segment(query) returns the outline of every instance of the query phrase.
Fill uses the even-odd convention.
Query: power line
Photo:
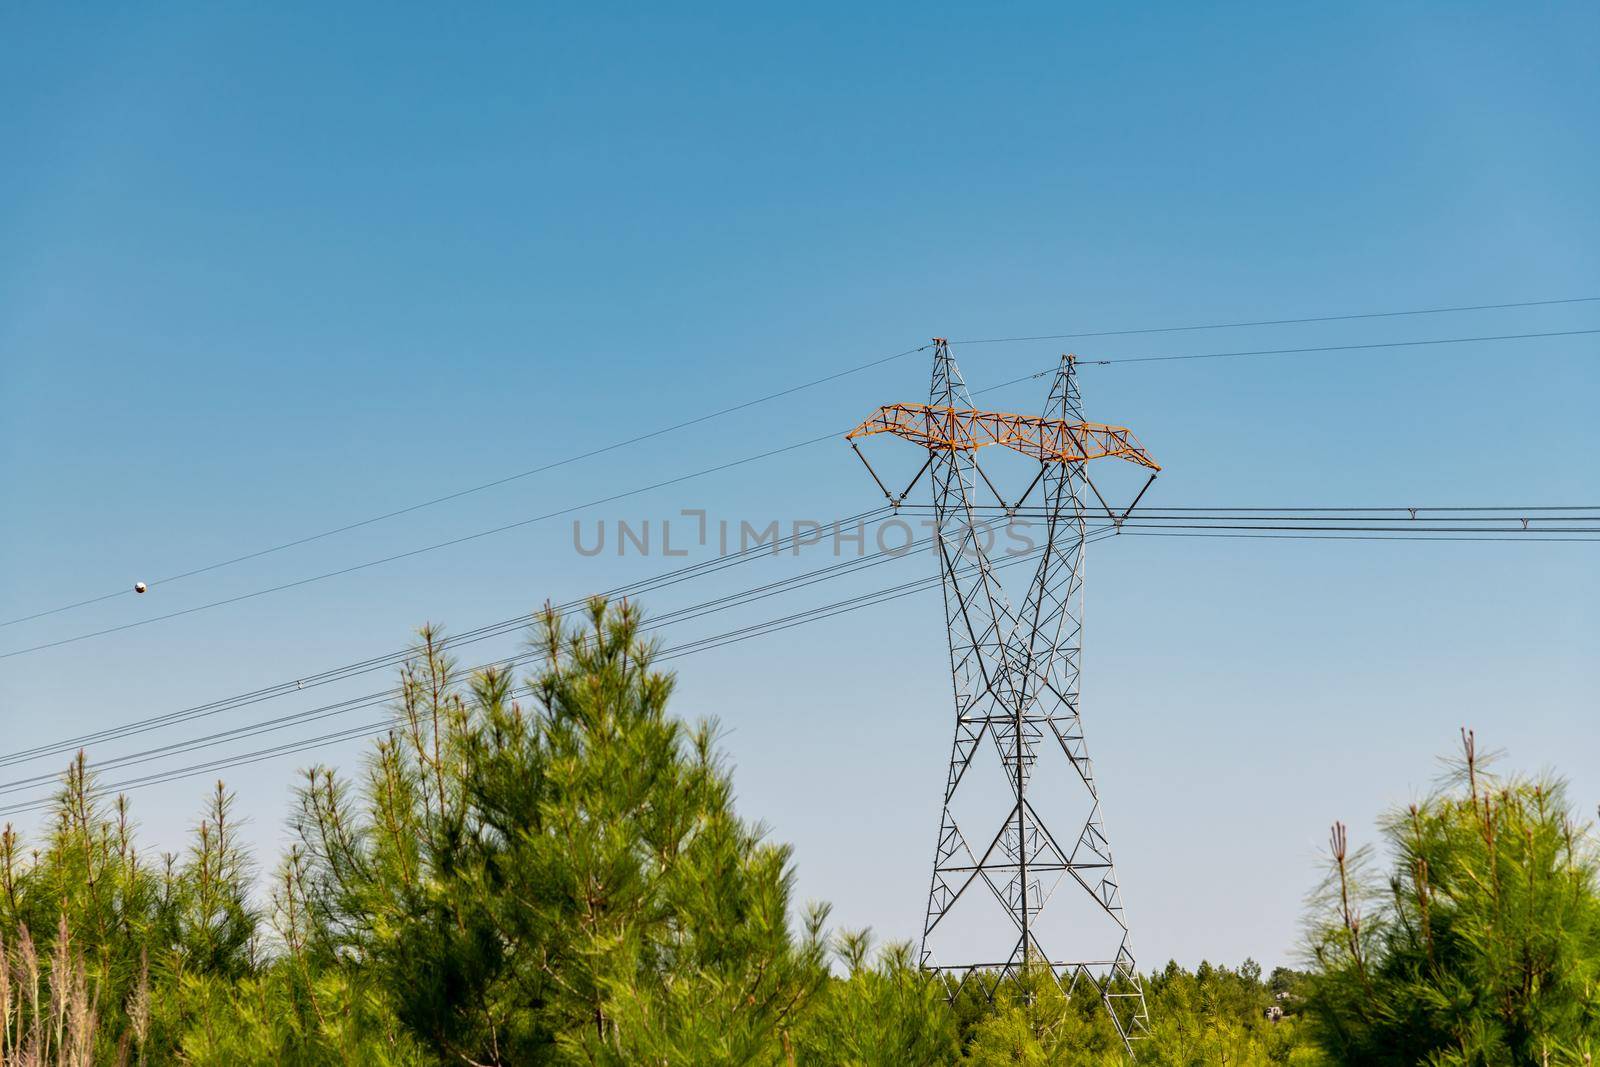
[[[666,651],[664,659],[722,647],[756,636],[763,636],[815,621],[820,621],[864,607],[885,603],[940,585],[943,577],[936,574],[794,615],[693,642],[693,649],[682,645]],[[1035,550],[1011,556],[991,566],[990,570],[999,570],[1036,559],[1044,549]],[[1114,536],[1115,530],[1107,525],[1091,528],[1084,542],[1090,544]],[[977,565],[968,565],[963,571],[970,573]]]
[[[1091,365],[1101,365],[1260,356],[1339,352],[1346,351],[1387,349],[1466,343],[1495,342],[1577,336],[1600,334],[1600,329],[1591,329],[1433,339],[1263,350],[1232,351],[1159,356],[1127,357],[1088,361]]]
[[[673,612],[651,621],[641,632],[652,633],[732,607],[738,607],[848,573],[855,573],[924,551],[932,542],[932,536],[915,541],[904,550],[886,550],[853,560],[848,560]],[[223,741],[258,735],[307,721],[313,721],[372,706],[400,695],[398,687],[251,724],[91,764],[94,769],[133,765],[165,756],[210,747]],[[719,647],[745,635],[789,628],[797,619],[809,619],[818,612],[838,614],[841,607],[911,592],[937,584],[937,576],[928,576],[812,609],[671,647],[661,658],[668,659],[700,649],[709,642]],[[458,673],[474,674],[490,667],[509,668],[538,654],[525,653],[478,665]],[[12,792],[59,777],[51,773],[11,781],[0,787],[0,793]],[[1008,558],[994,569],[1036,558],[1043,549],[1035,549]],[[1112,531],[1107,523],[1090,528],[1089,543]]]
[[[1368,507],[1346,506],[1315,507],[1311,506],[1261,506],[1239,507],[1162,505],[1159,510],[1177,512],[1240,513],[1269,512],[1338,512],[1353,513],[1376,512],[1503,512],[1516,513],[1591,511],[1600,511],[1600,505],[1554,505],[1524,506],[1508,505],[1486,506],[1429,506],[1421,505],[1414,507],[1389,505]]]
[[[861,372],[924,350],[929,346],[923,345],[873,360],[815,379],[725,407],[712,412],[523,471],[455,491],[361,520],[147,582],[150,587],[168,584],[408,514],[650,440]],[[125,587],[119,590],[0,622],[1,628],[121,597],[132,591]]]
[[[182,754],[246,737],[253,737],[294,726],[380,705],[394,698],[398,691],[392,689],[369,694],[266,720],[256,720],[238,727],[114,757],[93,761],[90,768],[96,771],[137,765],[171,755]],[[61,772],[51,771],[8,781],[0,786],[0,794],[12,793],[58,780]],[[475,671],[500,664],[481,664]]]
[[[743,606],[827,580],[876,567],[925,550],[931,543],[931,536],[907,546],[907,550],[884,551],[830,565],[676,610],[648,621],[640,632],[650,634],[722,611]],[[237,727],[95,762],[91,765],[97,769],[134,765],[179,752],[193,751],[243,737],[249,737],[382,704],[402,695],[397,686],[274,718],[246,723]],[[471,676],[490,668],[509,669],[535,657],[536,653],[519,653],[475,665],[458,673]],[[59,775],[54,771],[0,783],[0,795],[57,779]],[[128,737],[148,730],[128,730],[119,736]],[[164,722],[150,729],[159,729],[171,724]],[[65,750],[57,749],[48,755],[59,755]]]
[[[1194,523],[1147,522],[1137,519],[1129,519],[1122,524],[1124,528],[1165,529],[1289,531],[1396,532],[1396,526],[1322,525]],[[1505,534],[1513,531],[1500,527],[1453,526],[1449,527],[1431,527],[1417,531],[1409,536],[1425,537],[1440,533],[1464,533]],[[1537,540],[1547,534],[1597,534],[1596,528],[1572,527],[1549,527],[1518,532],[1517,540]]]
[[[169,584],[375,524],[637,444],[850,376],[928,349],[929,345],[921,345],[709,412],[705,414],[528,469],[328,529],[153,580],[148,586]],[[1446,314],[1493,310],[1521,309],[1598,302],[1600,297],[1571,298],[1277,319],[998,338],[968,339],[957,344],[980,344],[1124,336]],[[117,590],[0,622],[2,628],[130,595],[132,591],[125,586]],[[1218,358],[1216,353],[1181,358]],[[1127,359],[1101,362],[1133,362],[1139,360]]]
[[[939,576],[928,576],[719,634],[668,647],[656,657],[659,662],[720,648],[895,600],[935,587]],[[338,740],[375,736],[392,729],[392,719],[340,731],[302,742],[290,743],[105,786],[103,791],[124,790],[163,783],[315,749]],[[1201,532],[1131,529],[1122,529],[1127,536],[1207,537],[1296,540],[1411,541],[1600,541],[1600,538],[1474,536],[1470,537],[1440,536],[1431,530],[1408,534],[1345,534]],[[38,809],[51,803],[47,797],[0,808],[0,815],[10,815]],[[1100,526],[1089,537],[1090,543],[1120,535],[1114,526]],[[1005,559],[992,569],[1017,565],[1039,555],[1037,550]],[[865,563],[860,570],[886,560]],[[167,754],[185,751],[180,747]]]
[[[1384,533],[1408,540],[1466,540],[1540,542],[1600,542],[1600,526],[1533,526],[1514,526],[1420,525],[1404,519],[1389,520],[1386,525],[1358,525],[1355,520],[1332,523],[1294,517],[1281,517],[1279,522],[1234,522],[1237,516],[1136,516],[1119,520],[1112,517],[1121,531],[1145,530],[1278,531],[1289,533]],[[1010,518],[1032,519],[1045,517],[1036,513],[1019,512]],[[1584,517],[1578,521],[1600,522],[1600,517]],[[1197,519],[1202,521],[1162,521],[1174,519]],[[1450,537],[1444,535],[1472,535]]]
[[[1232,533],[1158,532],[1136,529],[1127,531],[1127,536],[1227,538],[1283,540],[1345,540],[1350,541],[1479,542],[1567,543],[1574,542],[1600,543],[1600,537],[1518,535],[1512,536],[1454,536],[1425,532],[1406,535],[1275,533]]]
[[[1496,310],[1502,310],[1600,302],[1600,297],[1573,298],[1390,311],[1194,325],[995,338],[959,340],[950,344],[985,344],[1142,335],[1224,329],[1320,323]]]
[[[1372,509],[1340,508],[1286,508],[1200,509],[1153,507],[1148,510],[1141,509],[1130,517],[1129,522],[1148,522],[1154,520],[1191,521],[1314,522],[1375,522],[1424,527],[1428,524],[1475,522],[1524,523],[1523,529],[1533,529],[1531,523],[1570,522],[1600,522],[1600,514],[1584,514],[1600,511],[1597,507],[1551,507],[1535,509],[1494,508],[1490,509],[1455,508],[1451,509],[1399,508]],[[1049,513],[1031,506],[986,505],[974,504],[971,511],[992,513],[995,518],[1046,518]],[[1421,514],[1428,510],[1445,510],[1450,514],[1436,515]],[[924,505],[900,505],[902,510]]]
[[[1276,530],[1347,532],[1399,530],[1420,522],[1450,522],[1455,526],[1414,528],[1402,539],[1586,541],[1591,539],[1555,537],[1563,528],[1530,528],[1512,537],[1429,537],[1436,534],[1508,532],[1499,528],[1461,528],[1461,522],[1483,521],[1483,513],[1516,512],[1563,512],[1558,521],[1596,521],[1600,516],[1573,515],[1569,512],[1600,510],[1592,506],[1438,506],[1415,509],[1388,505],[1362,508],[1340,507],[1222,508],[1175,507],[1140,513],[1123,521],[1122,530],[1151,529]],[[415,645],[229,697],[0,756],[0,766],[21,763],[214,715],[397,665],[417,652]],[[641,595],[710,575],[793,546],[799,533],[741,549],[604,591],[607,598]],[[452,649],[507,633],[531,623],[533,614],[519,614],[446,637],[439,647]],[[862,528],[889,518],[890,508],[882,507],[832,520],[823,528],[837,528],[859,523]],[[859,560],[849,560],[738,593],[733,597],[803,582],[808,576],[854,566]],[[1001,509],[1001,505],[974,505],[975,510],[992,510],[998,518],[1036,518],[1042,513],[1026,508]],[[929,538],[920,539],[895,552],[881,551],[866,557],[903,555],[926,546]],[[1448,518],[1387,516],[1371,513],[1407,513],[1415,511],[1448,512]],[[898,512],[914,514],[928,510],[923,504],[903,504]],[[396,694],[393,689],[353,699],[378,701]],[[577,609],[584,601],[579,599],[557,606],[562,612]],[[1352,527],[1355,521],[1390,523],[1385,527]],[[1294,511],[1314,514],[1295,515],[1259,513]],[[313,716],[340,702],[302,714]],[[1339,512],[1356,514],[1354,519],[1335,518]],[[1293,526],[1261,525],[1270,522],[1291,522]],[[1476,518],[1462,518],[1464,513],[1480,513]],[[1516,522],[1516,517],[1488,521]],[[1381,538],[1345,538],[1353,540],[1377,540]],[[678,611],[662,618],[678,617]]]
[[[141,627],[256,598],[454,546],[637,495],[792,451],[838,437],[844,430],[805,440],[585,503],[571,506],[436,543],[254,591],[155,616],[2,653],[1,660],[76,643],[94,638]]]
[[[1118,364],[1288,355],[1433,346],[1468,343],[1512,341],[1600,334],[1600,328],[1521,334],[1481,336],[1294,348],[1197,353],[1160,356],[1126,357],[1098,360],[1079,360],[1081,366],[1101,366]],[[1054,366],[970,392],[974,396],[1026,382],[1040,379],[1057,372],[1059,367]]]
[[[401,663],[417,654],[418,648],[414,644],[398,650],[305,675],[230,697],[1,755],[0,767],[71,751],[78,748],[216,714],[344,680]],[[638,596],[721,571],[795,546],[798,533],[750,546],[606,590],[599,594],[609,599]],[[442,639],[440,649],[452,649],[501,635],[530,624],[537,616],[533,613],[524,613],[484,624]],[[886,506],[835,519],[834,524],[862,523],[863,527],[886,516],[890,509]],[[554,606],[556,611],[565,612],[582,608],[587,596]]]
[[[891,601],[936,587],[941,579],[934,575],[837,601],[814,608],[664,649],[657,657],[658,662],[724,647]],[[173,781],[257,762],[279,756],[314,750],[339,740],[376,736],[393,728],[393,718],[323,735],[304,742],[294,742],[107,785],[101,788],[102,792],[120,791]],[[50,805],[50,798],[38,798],[0,808],[0,816],[19,814]],[[1037,556],[1042,550],[1011,557],[991,568],[998,569],[1019,564]],[[1103,539],[1114,531],[1100,526],[1086,538],[1088,543]],[[515,691],[527,694],[527,686]]]
[[[277,756],[312,750],[342,739],[373,736],[384,731],[367,725],[324,735],[306,742],[289,742],[275,747],[242,754],[234,758],[209,762],[151,775],[144,778],[112,783],[104,787],[105,792],[121,792],[263,761]],[[44,809],[53,802],[47,797],[17,803],[0,809],[0,816],[9,816]]]
[[[1254,522],[1246,523],[1231,515],[1135,515],[1119,523],[1127,530],[1138,526],[1153,530],[1333,530],[1351,533],[1378,533],[1400,530],[1428,520],[1353,518],[1331,525],[1306,525],[1310,523],[1328,522],[1325,517],[1260,517]],[[1533,539],[1543,534],[1600,533],[1600,528],[1589,526],[1454,526],[1417,526],[1410,532],[1419,537],[1443,533],[1518,533],[1525,539]],[[1016,518],[1046,518],[1044,513],[1021,510]],[[1600,522],[1600,515],[1586,515],[1570,522]],[[1361,522],[1385,522],[1382,526],[1354,525]],[[1460,523],[1450,518],[1441,518],[1432,522]]]
[[[1600,522],[1600,515],[1558,515],[1539,519],[1510,516],[1473,517],[1379,516],[1356,514],[1344,519],[1328,513],[1335,509],[1323,509],[1317,514],[1289,515],[1183,513],[1179,514],[1140,513],[1120,519],[1107,515],[1122,530],[1146,529],[1371,533],[1404,533],[1410,539],[1425,539],[1443,534],[1515,534],[1506,540],[1556,540],[1551,535],[1571,534],[1600,535],[1600,526],[1547,525],[1551,522]],[[1001,513],[1009,518],[1047,518],[1047,513],[1027,508],[1013,508]],[[1521,526],[1469,525],[1484,522],[1517,523]],[[1598,535],[1573,540],[1600,540]],[[1428,523],[1449,525],[1418,525]]]
[[[237,595],[154,616],[1,653],[0,660],[26,655],[150,625],[257,598],[451,547],[659,489],[838,438],[848,431],[840,430],[623,492],[417,548]],[[201,573],[202,568],[187,573]],[[899,355],[921,350],[913,349]]]
[[[643,630],[651,633],[666,627],[692,621],[720,611],[742,606],[919,553],[931,545],[931,535],[896,549],[884,549],[869,555],[834,563],[669,612],[650,621]],[[97,762],[100,767],[142,761],[202,742],[208,744],[241,736],[248,736],[369,706],[400,696],[399,688],[391,688],[267,720],[262,720],[200,738]],[[121,739],[218,713],[232,707],[216,707],[180,718],[169,715],[104,731],[100,735],[71,739],[8,756],[2,763],[13,764],[72,751],[86,743]],[[469,674],[494,666],[510,667],[528,658],[528,654],[516,654],[468,668]],[[0,787],[0,793],[56,777],[54,773],[13,780]],[[576,600],[560,610],[570,610],[584,603]],[[529,616],[518,617],[518,623],[527,623]]]
[[[732,643],[745,638],[788,628],[862,606],[917,591],[933,584],[933,578],[923,578],[849,599],[774,620],[767,620],[729,633],[701,639],[668,649],[662,659]],[[746,604],[773,594],[764,590],[785,591],[811,584],[842,568],[863,570],[889,560],[869,557],[865,560],[847,561],[726,597],[671,614],[652,626],[652,630],[680,621],[704,616],[724,606]],[[393,690],[260,724],[252,724],[224,733],[164,747],[150,755],[157,756],[209,746],[219,739],[235,739],[241,736],[252,736],[278,728],[280,722],[307,721],[374,704],[395,694]],[[1304,534],[1174,533],[1149,533],[1138,527],[1130,530],[1125,527],[1124,532],[1140,536],[1205,536],[1308,540],[1387,540],[1510,541],[1531,539],[1527,537],[1459,537],[1439,536],[1430,530],[1403,536],[1312,536]],[[1100,526],[1091,540],[1100,540],[1118,533],[1114,527]],[[11,784],[2,792],[46,780],[49,776],[41,776]],[[1036,550],[1005,561],[1000,566],[1012,565],[1037,555]],[[124,757],[99,766],[120,765],[146,760]],[[931,538],[924,538],[910,547],[914,550],[924,549]],[[1596,541],[1600,538],[1542,538],[1561,541],[1577,540]],[[499,663],[508,666],[524,657],[512,657]],[[890,554],[878,553],[896,558],[907,553]],[[135,757],[148,755],[140,752]]]
[[[1431,505],[1333,506],[1285,505],[1268,506],[1163,505],[1154,510],[1180,512],[1230,513],[1283,512],[1363,513],[1368,512],[1506,512],[1510,513],[1600,511],[1600,505],[1511,505],[1477,506],[1460,505],[1442,506]],[[916,503],[901,503],[899,510],[919,509],[930,510],[934,506]],[[1007,505],[973,504],[974,509],[1004,509]]]
[[[546,520],[775,456],[835,438],[838,434],[827,434],[582,504],[429,545],[259,590],[128,623],[1,653],[0,660],[50,649],[260,597],[483,538]],[[1518,340],[1600,334],[1600,328],[1583,330],[1314,347],[1123,358],[1093,362],[1099,364],[1221,358],[1239,356],[1280,355]],[[972,391],[970,395],[978,395],[1055,373],[1059,368],[1053,367]]]

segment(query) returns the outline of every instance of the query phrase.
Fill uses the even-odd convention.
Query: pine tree
[[[795,1035],[797,1067],[928,1067],[955,1063],[959,1050],[955,1016],[946,1001],[946,987],[936,977],[914,966],[912,947],[905,943],[889,943],[872,960],[870,931],[844,932],[832,939],[835,956],[848,969],[845,977],[830,980]],[[811,930],[819,932],[826,912],[814,911],[809,919]]]
[[[309,772],[293,823],[300,838],[295,942],[314,966],[358,969],[392,1000],[394,1014],[417,1042],[447,1060],[483,1063],[782,1064],[797,1015],[825,977],[822,940],[815,930],[797,942],[789,929],[792,871],[789,852],[737,817],[711,723],[690,729],[666,713],[674,680],[653,667],[653,649],[639,639],[638,610],[595,600],[579,628],[546,611],[534,639],[543,666],[526,686],[532,706],[523,706],[510,675],[497,669],[458,679],[434,629],[424,629],[418,657],[405,671],[397,727],[376,750],[359,789],[324,768]]]
[[[1309,1003],[1319,1042],[1343,1063],[1457,1066],[1591,1064],[1600,1036],[1600,857],[1589,829],[1573,815],[1563,782],[1553,777],[1496,779],[1470,733],[1463,730],[1463,752],[1437,793],[1386,818],[1382,830],[1395,859],[1386,880],[1379,877],[1371,850],[1350,851],[1342,824],[1334,829],[1331,869],[1309,929],[1309,953],[1317,965]]]

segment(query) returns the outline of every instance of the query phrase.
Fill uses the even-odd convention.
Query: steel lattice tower
[[[1045,969],[1068,996],[1089,982],[1127,1043],[1143,1034],[1147,1016],[1079,709],[1088,495],[1106,505],[1084,468],[1091,458],[1120,458],[1151,470],[1147,488],[1160,468],[1125,428],[1084,422],[1074,357],[1063,356],[1042,417],[976,411],[946,342],[936,338],[929,405],[885,405],[849,434],[850,441],[887,432],[922,445],[929,457],[904,494],[884,493],[896,507],[929,472],[955,699],[956,722],[921,945],[921,965],[954,976],[953,993],[973,979],[988,997],[1002,981]],[[1042,486],[1043,541],[1020,610],[1013,609],[995,573],[991,529],[978,498],[986,488],[1009,516]],[[1038,475],[1015,504],[1006,504],[978,463],[978,449],[988,445],[1006,446],[1040,462]],[[993,803],[964,805],[986,775]],[[955,945],[936,952],[936,941],[953,934]],[[1127,516],[1105,508],[1114,524]],[[972,911],[985,898],[985,914]]]

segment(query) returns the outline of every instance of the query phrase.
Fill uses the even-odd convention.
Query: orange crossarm
[[[891,433],[931,450],[975,450],[990,445],[1001,445],[1046,463],[1075,463],[1100,458],[1119,458],[1158,472],[1161,468],[1127,428],[1088,422],[1071,422],[1034,416],[915,404],[895,404],[882,406],[846,436],[847,441],[880,433]]]

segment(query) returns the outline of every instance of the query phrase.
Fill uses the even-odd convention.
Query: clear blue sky
[[[1359,5],[1073,12],[1062,6],[812,5],[788,12],[737,4],[674,13],[589,5],[579,12],[342,5],[28,5],[0,14],[0,607],[7,618],[266,546],[592,448],[926,341],[1600,295],[1600,14],[1593,5]],[[1462,723],[1524,767],[1565,771],[1585,811],[1598,800],[1600,547],[1123,539],[1096,548],[1090,566],[1086,714],[1140,960],[1286,960],[1330,820],[1370,841],[1376,814],[1423,791]],[[1154,500],[1169,505],[1600,503],[1600,342],[1573,339],[1089,369],[1088,417],[1131,425],[1167,468]],[[951,722],[937,601],[925,598],[683,660],[679,711],[721,718],[744,812],[795,845],[801,895],[834,901],[837,921],[909,938],[921,919]],[[565,519],[214,610],[0,662],[0,732],[12,747],[170,710],[397,648],[423,619],[461,629],[651,572],[665,561],[575,556]],[[926,394],[923,354],[735,415],[376,526],[0,633],[0,652],[242,593],[595,498],[846,426],[877,404]],[[875,492],[844,445],[828,443],[597,509],[587,518],[645,518],[701,506],[726,517],[823,518],[872,506]],[[1554,309],[1081,341],[1085,356],[1144,355],[1600,327],[1600,304]],[[294,759],[230,772],[266,863],[274,860]],[[925,558],[679,629],[700,635],[921,574]],[[199,778],[135,793],[146,835],[174,848],[207,787]],[[1059,343],[958,348],[975,387],[1052,363]],[[645,605],[662,612],[716,592],[691,583]],[[1035,405],[1038,384],[991,395],[998,406]],[[337,695],[325,690],[265,706],[279,714]],[[352,768],[360,747],[345,743],[327,756]]]

